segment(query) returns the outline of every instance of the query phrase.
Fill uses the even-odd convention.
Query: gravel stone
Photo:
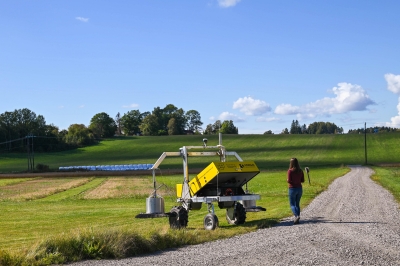
[[[277,226],[226,239],[164,251],[143,256],[118,260],[85,261],[72,264],[76,266],[107,265],[231,265],[378,265],[400,265],[400,212],[398,204],[390,193],[374,182],[369,178],[373,172],[370,168],[360,166],[350,166],[351,172],[335,180],[326,191],[317,196],[302,212],[299,225],[293,225],[293,217],[283,219]]]

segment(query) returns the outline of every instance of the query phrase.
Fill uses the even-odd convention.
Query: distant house
[[[191,130],[184,130],[184,134],[189,135],[194,135],[194,132]]]

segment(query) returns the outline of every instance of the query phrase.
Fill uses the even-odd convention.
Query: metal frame
[[[179,152],[163,152],[157,161],[156,161],[151,169],[149,169],[153,171],[153,180],[155,192],[154,193],[154,197],[156,197],[156,190],[155,171],[165,158],[171,156],[177,157],[181,156],[183,160],[183,171],[184,177],[182,191],[182,197],[176,200],[179,202],[188,210],[189,208],[188,204],[192,202],[195,203],[202,203],[213,204],[213,202],[226,202],[230,201],[251,200],[259,200],[261,195],[255,194],[242,195],[234,196],[208,196],[204,197],[190,196],[189,185],[188,157],[201,156],[219,156],[221,162],[226,162],[226,156],[234,156],[238,161],[243,162],[242,158],[234,151],[226,151],[225,147],[221,143],[221,134],[219,137],[219,145],[215,146],[207,146],[206,141],[203,140],[204,144],[203,146],[183,146]],[[188,151],[192,149],[216,149],[219,151],[210,152],[206,151],[190,152]],[[213,205],[211,210],[214,210]]]

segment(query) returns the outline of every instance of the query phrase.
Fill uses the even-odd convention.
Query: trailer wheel
[[[204,228],[207,230],[213,230],[217,227],[219,223],[218,218],[214,213],[208,213],[204,218]]]
[[[182,206],[176,206],[171,209],[169,219],[170,228],[175,229],[179,229],[187,227],[188,219],[188,211]]]
[[[228,208],[226,211],[226,218],[229,224],[234,225],[236,225],[245,223],[246,217],[246,211],[242,204],[238,202],[236,202],[234,207],[232,208]]]

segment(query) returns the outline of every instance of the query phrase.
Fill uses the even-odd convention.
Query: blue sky
[[[296,119],[306,125],[317,121],[332,122],[346,130],[374,126],[400,127],[400,1],[344,0],[327,1],[265,0],[201,0],[91,1],[87,0],[49,1],[12,1],[0,0],[0,90],[1,94],[0,113],[26,108],[45,117],[47,124],[53,124],[64,130],[75,123],[88,125],[95,114],[106,111],[113,119],[118,112],[122,115],[130,110],[151,111],[156,107],[164,108],[169,103],[186,111],[198,110],[205,126],[218,120],[232,120],[242,134],[261,134],[268,130],[279,133]]]

